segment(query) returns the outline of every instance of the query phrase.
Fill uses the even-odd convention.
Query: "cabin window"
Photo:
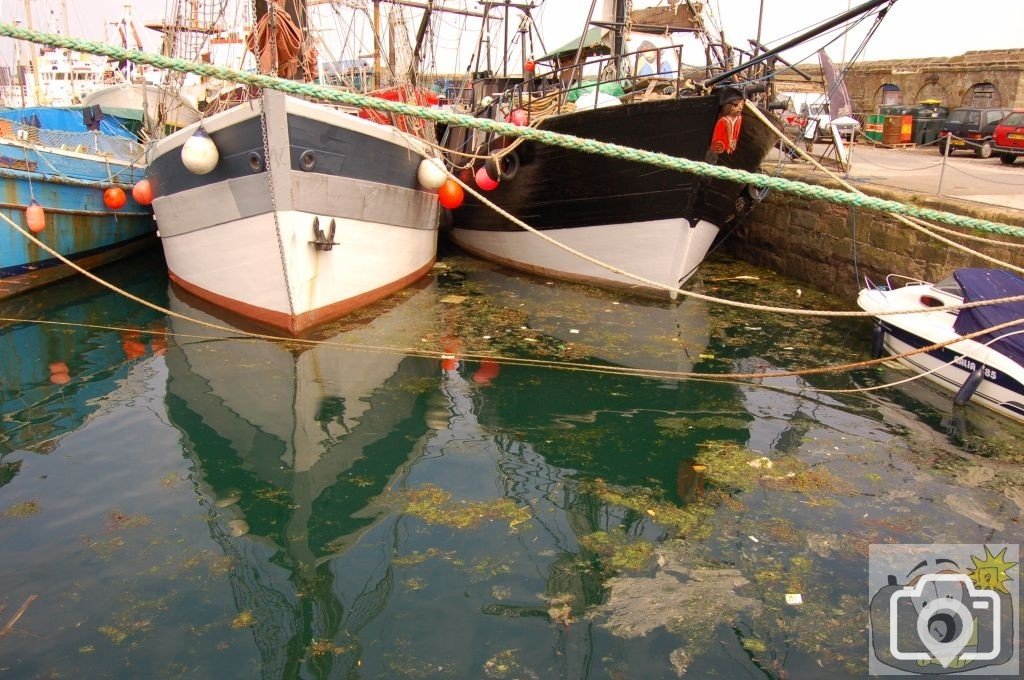
[[[929,295],[924,295],[920,297],[920,302],[923,306],[931,308],[944,306],[944,302],[936,297]]]

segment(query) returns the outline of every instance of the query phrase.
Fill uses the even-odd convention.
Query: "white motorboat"
[[[859,293],[858,306],[877,316],[872,352],[877,358],[887,353],[928,379],[955,393],[955,404],[977,403],[1018,421],[1024,421],[1024,301],[998,302],[975,307],[958,308],[965,303],[988,302],[1024,295],[1024,279],[1003,270],[987,269],[960,269],[948,278],[933,284],[890,275],[883,286],[870,285]],[[894,311],[932,310],[898,314]],[[933,345],[942,346],[926,351],[917,351]]]

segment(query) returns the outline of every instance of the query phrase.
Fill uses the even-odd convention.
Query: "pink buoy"
[[[509,121],[514,124],[520,126],[524,126],[528,124],[529,117],[526,111],[521,109],[517,109],[512,111],[509,117]]]
[[[491,178],[488,174],[485,166],[481,166],[475,173],[475,180],[477,187],[484,191],[490,191],[498,187],[499,182]]]

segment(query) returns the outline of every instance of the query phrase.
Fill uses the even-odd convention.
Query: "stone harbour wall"
[[[859,62],[851,65],[844,78],[856,114],[873,114],[881,104],[914,105],[926,99],[933,99],[950,108],[968,106],[1024,107],[1024,48],[1011,49],[971,51],[955,56]],[[776,91],[822,92],[826,89],[817,62],[799,64],[800,70],[811,76],[810,82],[794,73],[782,73],[776,80]]]
[[[903,223],[895,216],[861,208],[852,208],[774,191],[757,207],[746,221],[725,239],[719,248],[720,252],[755,265],[762,266],[818,289],[845,298],[855,297],[866,276],[879,284],[890,272],[934,282],[963,267],[999,267],[983,259],[946,244]],[[894,189],[860,186],[865,193],[881,198],[1001,223],[1024,227],[1024,211],[988,206]],[[992,245],[938,232],[945,237],[969,248],[1024,268],[1024,238],[997,235],[940,224],[944,228],[1000,242]],[[792,170],[784,173],[788,178],[841,189],[829,180]],[[1016,244],[1020,247],[1010,247],[1002,243]]]

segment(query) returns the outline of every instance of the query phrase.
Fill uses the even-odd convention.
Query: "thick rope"
[[[520,137],[550,145],[642,163],[677,171],[747,184],[834,203],[902,215],[907,215],[986,232],[1024,237],[1023,228],[926,208],[921,208],[893,201],[826,188],[792,180],[713,165],[701,162],[543,130],[385,100],[357,93],[340,91],[308,83],[299,83],[261,74],[240,72],[231,69],[51,34],[0,23],[0,35],[17,39],[183,72],[201,75],[362,108],[376,109],[442,123],[477,129],[512,137]]]
[[[907,357],[941,348],[1019,324],[1020,320],[1013,320],[947,341],[920,348],[903,354],[875,359],[809,369],[739,374],[734,373],[718,374],[604,366],[600,367],[581,363],[559,362],[482,354],[460,354],[459,358],[465,360],[492,360],[507,364],[543,366],[576,371],[612,373],[663,379],[691,379],[713,381],[754,381],[754,385],[766,379],[843,372],[874,366],[896,358]],[[280,341],[311,346],[322,345],[352,350],[390,353],[433,358],[452,358],[451,353],[408,348],[391,348],[279,336],[261,333],[256,333],[204,321],[178,313],[140,298],[112,284],[79,266],[36,238],[1,212],[0,218],[35,244],[68,266],[99,284],[135,302],[165,315],[212,329],[256,340]],[[12,318],[0,318],[4,322],[24,322],[57,325],[67,325],[63,322]],[[174,333],[169,335],[188,337],[204,337]],[[850,312],[860,316],[870,315],[865,312]],[[87,323],[74,326],[90,327]]]
[[[894,215],[896,219],[910,227],[945,244],[1003,268],[1024,273],[1024,269],[999,259],[986,255],[940,235],[932,231],[932,226],[918,219],[901,215]],[[815,168],[824,172],[833,180],[849,191],[862,195],[866,195],[862,191],[825,167],[810,155],[801,149],[780,130],[774,127],[764,114],[754,105],[747,101],[746,109],[761,120],[766,125],[775,130],[778,136],[788,147],[813,164]],[[988,243],[998,244],[998,241],[987,240]]]
[[[904,309],[882,310],[873,312],[861,311],[836,311],[790,308],[763,305],[719,298],[655,281],[641,276],[592,257],[553,238],[543,231],[538,230],[502,208],[455,175],[449,177],[460,185],[466,192],[514,224],[558,248],[578,258],[617,274],[630,278],[649,287],[715,304],[754,311],[802,316],[829,317],[882,317],[935,312],[935,308],[922,307]],[[998,304],[1024,301],[1024,294],[1012,297],[943,306],[943,311],[957,311],[961,309]]]

